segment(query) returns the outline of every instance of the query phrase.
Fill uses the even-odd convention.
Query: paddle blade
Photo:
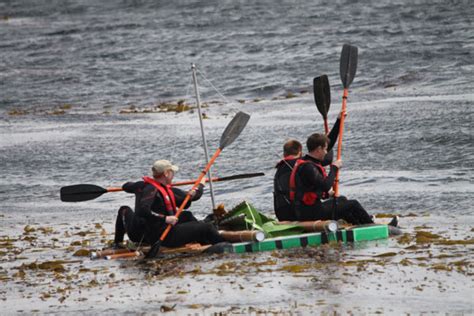
[[[250,119],[250,115],[243,112],[238,112],[231,121],[226,128],[223,133],[221,137],[219,147],[221,150],[232,143],[241,133]]]
[[[320,112],[324,119],[327,119],[327,114],[329,110],[330,104],[330,88],[329,81],[327,75],[322,75],[322,76],[314,78],[313,83],[313,89],[315,102],[319,112]]]
[[[60,195],[61,201],[66,202],[77,202],[91,200],[96,198],[109,191],[106,190],[106,189],[96,185],[88,184],[80,184],[78,185],[74,185],[62,187],[60,190]]]
[[[256,173],[242,174],[230,176],[217,178],[217,181],[223,181],[232,180],[249,178],[262,176],[266,175],[264,173],[260,172],[261,173]]]
[[[342,82],[345,89],[349,87],[353,80],[355,76],[357,67],[358,53],[358,48],[354,46],[348,44],[344,44],[341,55],[340,64],[340,77]]]
[[[156,258],[159,252],[161,245],[161,239],[160,239],[155,243],[153,244],[149,251],[145,256],[145,259],[152,259]]]

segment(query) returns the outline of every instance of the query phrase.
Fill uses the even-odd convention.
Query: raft
[[[265,239],[261,241],[254,241],[230,243],[224,247],[224,253],[252,253],[287,249],[319,246],[330,243],[335,243],[346,244],[385,239],[389,237],[389,229],[387,225],[377,224],[371,224],[369,225],[355,226],[334,231],[335,232],[328,231],[312,233],[306,233],[295,235]],[[116,250],[108,249],[91,253],[91,259],[100,259],[98,258],[111,259],[138,258],[147,253],[150,247],[146,246],[137,251],[136,249],[122,249]],[[189,253],[195,254],[206,252],[210,247],[210,245],[202,245],[194,243],[178,248],[164,248],[160,251],[164,254]]]
[[[339,223],[331,220],[323,221],[293,222],[278,222],[257,211],[252,205],[244,201],[236,206],[230,212],[226,212],[215,221],[221,235],[227,242],[221,246],[201,245],[197,243],[188,244],[178,248],[168,248],[162,247],[160,251],[163,255],[182,253],[194,254],[207,252],[212,253],[250,253],[316,246],[331,243],[345,244],[384,239],[389,238],[390,230],[387,224],[373,224],[354,226]],[[91,252],[91,259],[103,258],[108,259],[131,258],[143,257],[151,247],[143,245],[139,247],[133,244],[127,249],[108,249]]]

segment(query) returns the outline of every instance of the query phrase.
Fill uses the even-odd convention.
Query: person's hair
[[[299,141],[295,140],[290,140],[286,142],[283,147],[283,153],[284,157],[291,156],[295,156],[299,154],[302,150],[302,145]]]
[[[151,170],[152,170],[152,174],[154,178],[158,178],[162,176],[164,174],[164,170],[163,172],[159,172],[152,167]]]
[[[322,147],[323,147],[329,143],[329,140],[327,136],[323,134],[315,133],[308,137],[306,144],[307,146],[308,152],[310,152],[321,146]]]

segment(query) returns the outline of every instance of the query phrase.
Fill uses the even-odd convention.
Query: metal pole
[[[196,99],[200,124],[203,143],[203,145],[205,153],[206,164],[210,163],[209,162],[209,158],[207,142],[206,137],[204,131],[201,109],[200,98],[197,84],[196,67],[193,63],[192,68],[193,80],[196,97]],[[211,169],[209,169],[208,174],[210,191],[213,211],[215,208],[216,210],[212,180],[212,176]]]

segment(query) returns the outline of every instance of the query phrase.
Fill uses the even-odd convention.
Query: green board
[[[386,225],[371,224],[371,225],[358,226],[348,229],[339,230],[335,232],[323,232],[302,234],[291,236],[267,239],[261,242],[250,242],[236,243],[232,245],[232,249],[229,249],[228,252],[235,253],[258,252],[309,246],[317,246],[331,242],[337,241],[342,243],[355,242],[375,240],[388,238],[389,234],[388,226]]]

